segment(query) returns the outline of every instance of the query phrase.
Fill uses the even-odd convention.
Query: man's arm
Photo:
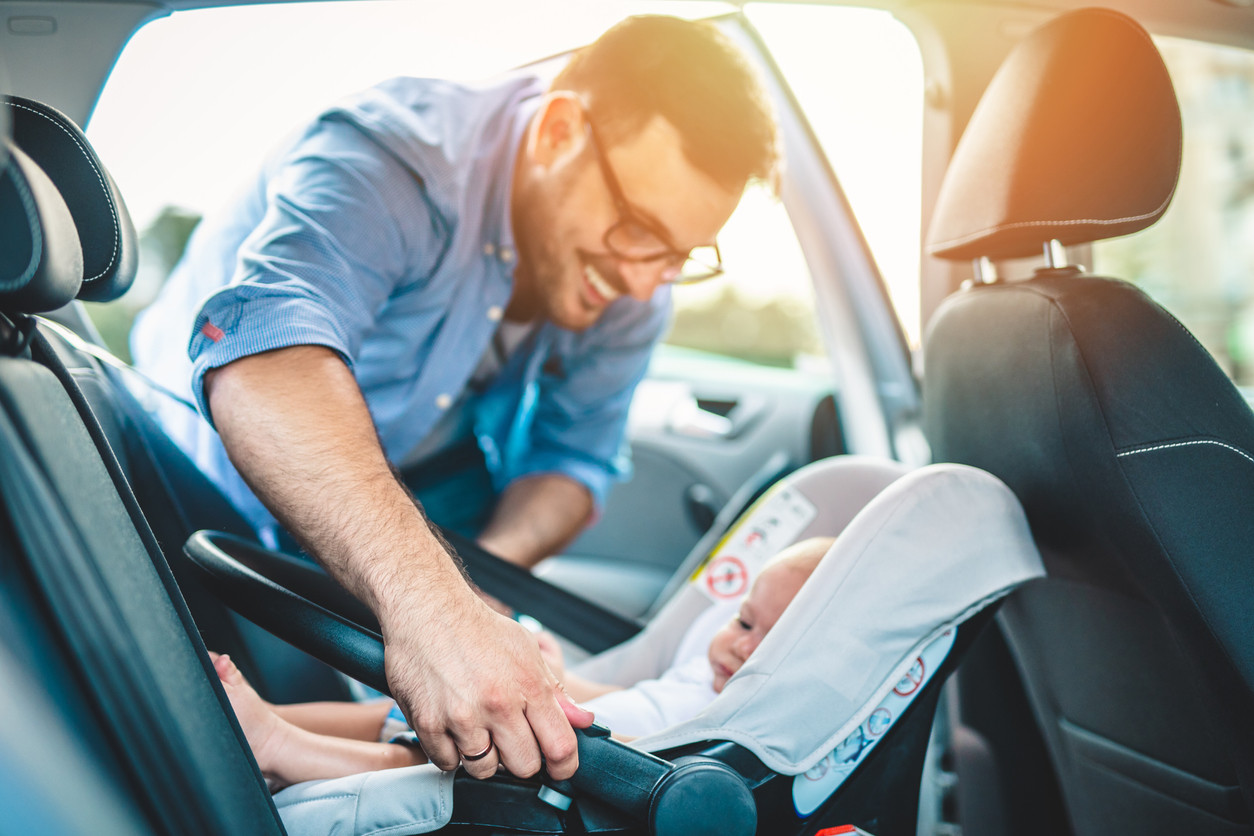
[[[570,543],[591,520],[594,506],[590,492],[584,485],[563,474],[543,473],[517,479],[508,486],[500,498],[487,525],[479,538],[479,544],[492,553],[518,565],[530,568]]]
[[[335,351],[319,346],[296,346],[241,358],[205,375],[206,397],[226,449],[246,482],[277,518],[328,571],[371,608],[383,627],[387,681],[433,763],[446,770],[457,767],[460,752],[476,753],[492,742],[497,751],[464,765],[473,776],[493,775],[499,762],[516,775],[528,776],[540,770],[542,753],[550,775],[560,780],[572,775],[577,765],[577,748],[570,724],[587,725],[591,716],[558,698],[557,684],[540,657],[535,641],[524,628],[492,611],[476,597],[406,491],[395,480],[379,444],[371,417],[350,370]]]

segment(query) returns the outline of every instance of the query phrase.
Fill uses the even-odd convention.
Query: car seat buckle
[[[538,792],[538,798],[543,802],[557,809],[564,811],[568,810],[572,803],[572,798],[546,785],[542,785]]]

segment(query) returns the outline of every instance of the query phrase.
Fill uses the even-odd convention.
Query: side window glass
[[[1254,52],[1173,38],[1156,39],[1172,77],[1181,107],[1184,126],[1184,143],[1180,181],[1171,206],[1159,222],[1142,233],[1094,245],[1094,267],[1098,272],[1132,280],[1177,317],[1202,343],[1240,387],[1254,387]]]
[[[763,38],[837,174],[883,276],[908,340],[919,343],[919,259],[923,77],[921,55],[910,31],[885,11],[782,3],[748,3],[744,12]],[[783,206],[762,190],[748,195],[720,237],[728,275],[707,285],[675,289],[676,319],[668,342],[763,364],[821,370],[828,364],[819,335],[811,277]]]
[[[806,3],[749,2],[744,13],[764,39],[835,172],[880,271],[906,337],[914,347],[919,344],[920,324],[919,268],[924,94],[924,77],[921,53],[912,32],[887,11]],[[778,270],[761,275],[763,285],[777,280]]]
[[[815,317],[814,294],[809,271],[784,207],[764,186],[751,186],[719,238],[726,274],[705,282],[674,287],[675,316],[666,343],[719,354],[763,365],[823,370],[827,364]]]
[[[381,1],[270,3],[178,11],[149,23],[134,34],[112,71],[86,130],[119,186],[140,235],[140,275],[127,297],[107,305],[87,305],[108,346],[124,358],[131,318],[155,296],[198,219],[229,198],[269,150],[300,123],[341,97],[398,74],[472,81],[588,43],[619,20],[642,11],[636,0],[607,0],[578,4],[552,0],[518,3],[484,0],[438,3]],[[727,3],[693,0],[653,0],[648,11],[694,18],[728,12]]]

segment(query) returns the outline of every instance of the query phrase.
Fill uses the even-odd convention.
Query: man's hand
[[[458,595],[446,601],[442,623],[458,625],[456,630],[432,630],[433,625],[409,619],[384,624],[388,682],[432,763],[443,769],[454,769],[465,755],[475,755],[492,746],[485,757],[462,761],[468,773],[477,778],[491,777],[501,764],[512,774],[525,777],[537,773],[543,764],[551,777],[560,780],[571,777],[577,766],[576,740],[571,726],[585,727],[592,722],[592,714],[573,706],[541,657],[534,637],[524,627],[494,612],[475,597]]]
[[[568,779],[578,764],[572,723],[587,726],[592,716],[568,703],[542,659],[532,636],[518,624],[494,612],[474,594],[404,488],[395,479],[379,445],[373,422],[351,372],[335,352],[316,346],[297,346],[242,358],[207,374],[205,387],[214,420],[233,463],[258,497],[321,564],[376,614],[383,628],[387,674],[394,696],[411,719],[432,762],[447,770],[457,767],[460,755],[475,755],[491,742],[494,748],[486,757],[466,762],[467,771],[479,778],[495,773],[498,762],[522,777],[536,773],[542,754],[554,779]]]

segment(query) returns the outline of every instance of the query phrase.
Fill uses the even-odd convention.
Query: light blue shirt
[[[203,219],[158,299],[139,317],[131,338],[136,365],[157,381],[192,398],[209,419],[202,386],[205,371],[255,353],[295,345],[320,345],[335,349],[351,368],[361,388],[389,460],[402,461],[461,395],[491,340],[511,295],[515,252],[508,200],[515,155],[544,89],[539,79],[514,75],[480,86],[411,78],[393,79],[354,96],[323,114],[271,156],[257,179],[222,210]],[[589,329],[578,334],[544,323],[509,357],[488,389],[471,401],[475,432],[498,490],[523,474],[561,473],[587,486],[599,508],[612,480],[627,475],[623,439],[629,402],[669,316],[669,294],[663,288],[646,304],[623,296]],[[167,430],[261,531],[275,523],[228,462],[215,431],[183,407],[153,404]]]

